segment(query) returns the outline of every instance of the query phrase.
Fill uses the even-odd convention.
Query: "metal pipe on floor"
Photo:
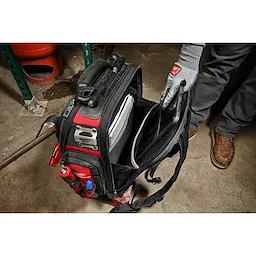
[[[11,155],[1,162],[0,163],[0,170],[2,169],[18,158],[29,150],[37,145],[50,136],[55,133],[56,129],[55,130],[55,126],[52,127],[48,129],[39,136],[23,146],[13,153]]]

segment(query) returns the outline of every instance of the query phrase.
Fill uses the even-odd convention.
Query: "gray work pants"
[[[210,48],[210,60],[204,64],[204,70],[199,76],[191,91],[192,101],[192,111],[189,131],[193,131],[197,129],[201,123],[205,121],[209,116],[212,105],[216,103],[224,89],[224,88],[228,83],[232,72],[236,70],[256,45],[244,44],[224,44],[222,45],[212,45]],[[256,115],[256,66],[254,68],[248,77],[238,90],[232,97],[227,104],[221,114],[216,127],[216,131],[221,134],[228,137],[235,137],[240,128],[247,126],[253,119]]]

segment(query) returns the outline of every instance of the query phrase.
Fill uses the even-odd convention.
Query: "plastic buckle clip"
[[[156,177],[152,179],[152,181],[153,185],[160,184],[162,181],[160,177]]]
[[[90,100],[93,93],[95,89],[94,87],[90,87],[85,84],[78,84],[77,100],[83,103],[87,103]]]

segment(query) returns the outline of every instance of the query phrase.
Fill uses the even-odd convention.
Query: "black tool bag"
[[[50,163],[54,166],[59,162],[67,168],[59,174],[66,181],[71,180],[70,186],[81,196],[112,202],[115,206],[111,212],[137,212],[143,207],[148,207],[162,200],[165,194],[176,180],[186,156],[188,144],[189,101],[189,92],[184,93],[182,85],[167,110],[162,110],[160,104],[142,98],[142,75],[141,68],[137,65],[125,62],[124,57],[114,54],[111,58],[99,58],[83,72],[78,82],[76,93],[66,105],[61,114],[56,120],[57,147],[54,151]],[[147,181],[153,184],[161,183],[160,177],[155,177],[155,173],[159,164],[167,157],[171,157],[179,151],[180,157],[172,177],[162,188],[147,198],[141,198],[133,202],[141,186],[136,183],[136,178],[144,172]],[[127,192],[133,187],[133,197],[126,200]],[[69,178],[67,173],[71,174]]]

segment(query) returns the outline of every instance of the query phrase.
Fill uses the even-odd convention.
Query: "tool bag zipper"
[[[106,102],[105,108],[102,114],[102,120],[99,129],[99,134],[100,150],[102,154],[104,165],[106,173],[106,178],[107,176],[106,183],[107,188],[108,196],[112,197],[116,195],[114,177],[111,164],[109,160],[109,153],[108,128],[112,119],[112,117],[117,105],[119,104],[125,93],[134,76],[140,68],[137,66],[132,64],[128,64],[125,69],[123,68],[121,69],[121,74],[116,77],[112,82],[117,84],[115,84],[115,89],[112,91],[107,103]],[[123,73],[122,69],[124,69]]]

